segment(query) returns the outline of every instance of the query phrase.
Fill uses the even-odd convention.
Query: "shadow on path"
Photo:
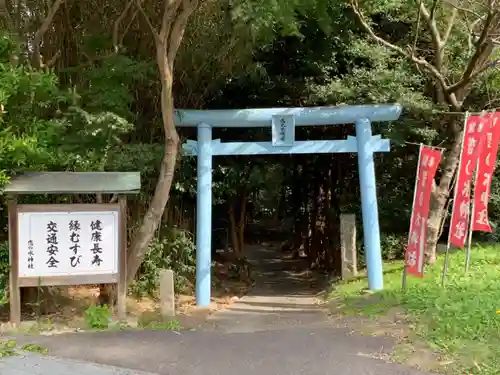
[[[252,266],[252,276],[255,281],[254,285],[247,295],[243,297],[225,310],[217,312],[209,318],[216,330],[228,333],[237,333],[263,331],[290,328],[307,325],[329,325],[326,314],[319,306],[321,292],[326,285],[326,277],[319,273],[308,270],[306,261],[302,259],[287,259],[277,246],[271,246],[247,245],[246,254]]]
[[[326,285],[326,276],[320,273],[309,270],[305,259],[292,259],[282,252],[278,246],[263,246],[247,245],[247,256],[253,267],[253,275],[256,282],[252,293],[262,295],[273,295],[284,296],[289,295],[298,296],[302,295],[309,296],[316,294],[322,290]]]

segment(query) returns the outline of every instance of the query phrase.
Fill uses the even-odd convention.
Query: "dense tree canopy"
[[[12,0],[0,2],[0,123],[0,183],[6,183],[10,175],[28,170],[118,171],[141,170],[144,188],[140,198],[131,204],[129,213],[132,221],[129,277],[133,277],[147,255],[151,238],[172,226],[193,232],[195,180],[193,160],[178,154],[180,139],[195,136],[189,128],[178,134],[173,124],[173,108],[239,108],[281,106],[302,106],[400,102],[405,108],[402,120],[375,129],[394,141],[391,154],[377,156],[377,175],[384,256],[401,257],[408,225],[418,147],[414,143],[436,144],[447,150],[433,193],[433,212],[429,242],[431,251],[439,238],[445,220],[460,147],[463,112],[497,108],[500,79],[497,48],[500,32],[500,10],[489,1],[447,0],[308,1],[302,0],[192,0],[138,1]],[[243,251],[246,215],[255,213],[279,226],[292,247],[306,251],[312,265],[338,270],[338,219],[340,212],[359,212],[359,186],[355,155],[339,154],[331,155],[264,158],[216,158],[214,165],[216,226],[229,231],[234,250]],[[334,139],[353,134],[352,124],[335,127],[297,129],[297,139]],[[227,140],[266,140],[270,136],[261,129],[232,131],[221,128],[215,136]],[[499,220],[499,197],[494,195],[490,208],[494,225]],[[108,200],[113,197],[65,197],[81,201]],[[7,217],[2,213],[2,227]]]

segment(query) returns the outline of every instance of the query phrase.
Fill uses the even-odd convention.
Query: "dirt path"
[[[282,329],[299,326],[329,325],[325,310],[320,307],[322,301],[321,293],[326,285],[326,279],[323,275],[309,271],[304,260],[298,259],[287,259],[277,245],[262,246],[248,245],[246,251],[247,256],[252,266],[252,273],[255,283],[250,292],[225,310],[217,312],[208,319],[213,323],[216,329],[228,333],[238,333]]]

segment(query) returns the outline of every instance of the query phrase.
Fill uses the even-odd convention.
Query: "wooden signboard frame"
[[[64,286],[92,284],[117,284],[117,314],[120,320],[126,319],[127,271],[127,200],[125,194],[133,194],[138,192],[140,188],[140,174],[136,172],[47,172],[43,173],[32,173],[14,178],[11,183],[5,190],[8,196],[9,246],[10,275],[9,279],[10,305],[10,322],[17,327],[21,321],[21,287],[50,286]],[[35,213],[64,212],[90,212],[117,212],[119,217],[118,234],[118,272],[114,274],[72,275],[41,277],[19,277],[19,214],[25,212]],[[118,203],[94,204],[49,204],[17,205],[17,194],[58,194],[99,194],[106,193],[116,195]],[[82,181],[88,183],[83,186]]]
[[[11,322],[15,324],[20,322],[21,308],[20,287],[51,286],[63,286],[93,284],[117,284],[117,307],[119,319],[125,318],[126,278],[127,230],[127,209],[125,197],[119,197],[119,204],[49,204],[27,205],[17,205],[16,198],[11,198],[9,204],[10,273],[10,294]],[[118,239],[119,243],[118,260],[118,272],[114,274],[90,275],[75,275],[40,277],[19,277],[19,241],[18,214],[25,212],[89,212],[118,212],[119,218]]]

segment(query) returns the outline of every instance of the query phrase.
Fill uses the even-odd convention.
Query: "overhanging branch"
[[[493,51],[495,45],[492,37],[500,27],[500,12],[490,9],[484,23],[482,30],[478,39],[474,44],[475,51],[459,81],[447,88],[449,93],[457,93],[465,88],[472,83],[472,81],[492,67],[495,67],[499,65],[499,60],[495,60],[489,63],[487,61]]]
[[[131,24],[136,17],[136,13],[133,14],[130,21],[122,34],[120,36],[120,27],[122,23],[125,19],[135,0],[130,0],[127,4],[124,9],[120,15],[115,21],[113,27],[113,32],[112,37],[114,52],[118,53],[121,46],[123,42],[123,39]]]
[[[55,0],[52,5],[49,9],[47,14],[39,28],[36,30],[33,41],[33,47],[32,64],[34,68],[39,69],[44,66],[42,57],[40,51],[40,47],[43,38],[49,29],[57,12],[65,0]]]
[[[184,33],[187,22],[189,18],[198,6],[199,0],[182,0],[182,8],[179,13],[172,26],[169,38],[169,46],[167,55],[170,67],[170,69],[173,69],[174,60],[183,38]]]
[[[357,0],[351,0],[351,6],[359,22],[372,39],[393,51],[404,57],[405,57],[420,67],[426,70],[438,83],[444,92],[449,92],[448,97],[450,104],[458,109],[462,106],[457,102],[455,95],[451,92],[450,92],[444,76],[436,67],[423,58],[418,57],[413,53],[411,47],[406,50],[378,36],[362,14],[358,6]]]
[[[453,85],[449,86],[449,91],[454,92],[458,91],[466,87],[482,74],[489,70],[500,66],[500,59],[496,59],[488,63],[472,73],[465,78],[463,78],[459,81]]]
[[[156,29],[153,25],[149,17],[142,6],[142,0],[135,0],[135,4],[139,11],[142,15],[148,26],[153,36],[155,43],[156,44],[161,43],[161,40],[159,35]]]

